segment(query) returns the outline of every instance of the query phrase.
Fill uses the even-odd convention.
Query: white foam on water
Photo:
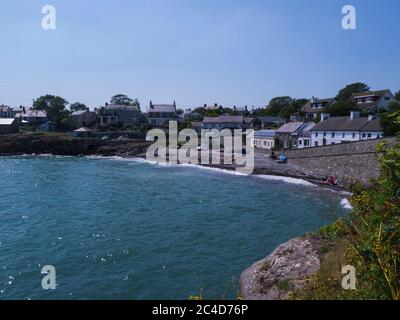
[[[281,181],[287,183],[306,186],[312,187],[316,187],[317,186],[305,180],[297,178],[287,177],[282,176],[264,175],[255,175],[255,177],[268,180],[277,181]]]
[[[350,210],[354,209],[353,208],[350,203],[350,202],[347,198],[343,198],[345,199],[342,199],[340,204],[344,207],[343,208]]]

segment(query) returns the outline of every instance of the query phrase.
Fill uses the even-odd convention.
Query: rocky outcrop
[[[291,293],[304,287],[307,278],[317,273],[320,267],[321,259],[318,254],[319,245],[318,240],[310,236],[298,238],[289,241],[281,245],[270,255],[264,259],[256,263],[241,274],[240,284],[242,297],[245,300],[281,300],[288,299]]]
[[[100,139],[85,139],[75,138],[67,135],[57,134],[48,135],[44,134],[17,134],[13,135],[4,135],[0,136],[0,156],[4,156],[30,154],[42,154],[65,155],[73,156],[90,155],[113,156],[140,156],[145,153],[150,143],[141,140],[129,141],[104,141]]]

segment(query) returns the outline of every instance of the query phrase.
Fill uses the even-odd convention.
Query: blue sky
[[[30,105],[33,99],[46,93],[61,95],[71,102],[80,101],[92,107],[104,104],[113,94],[122,93],[139,99],[145,109],[150,99],[155,103],[171,103],[176,100],[178,107],[192,107],[217,102],[227,106],[265,106],[272,97],[282,95],[297,97],[333,97],[344,84],[362,80],[375,89],[389,88],[393,91],[400,90],[400,21],[398,17],[400,1],[396,0],[143,0],[96,1],[92,0],[10,0],[1,2],[0,19],[0,102],[11,106]],[[44,4],[54,5],[57,10],[57,30],[45,32],[41,27],[41,9]],[[357,8],[357,30],[342,30],[341,25],[341,8],[348,3]]]

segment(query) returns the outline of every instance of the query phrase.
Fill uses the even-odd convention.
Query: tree
[[[399,101],[400,103],[400,90],[396,92],[395,95],[395,100]]]
[[[383,130],[385,137],[390,137],[398,135],[400,132],[400,110],[399,110],[395,112],[386,112],[380,115],[380,124]]]
[[[73,112],[78,111],[82,111],[87,109],[87,106],[85,104],[78,102],[76,102],[70,105],[70,110]]]
[[[131,106],[135,106],[140,107],[140,104],[138,100],[136,99],[134,99],[134,100],[125,95],[121,94],[118,94],[110,98],[110,104],[120,105]]]
[[[345,101],[349,100],[354,93],[361,93],[366,92],[370,90],[370,88],[367,84],[359,82],[357,82],[348,85],[339,91],[338,95],[336,96],[336,100],[339,101]]]
[[[400,101],[392,101],[389,105],[388,107],[390,112],[395,112],[400,110]]]
[[[290,106],[294,99],[288,96],[279,96],[281,97],[276,97],[272,99],[271,100],[268,107],[266,111],[266,114],[272,116],[278,116],[282,109],[286,107]]]
[[[41,110],[46,112],[49,120],[56,122],[57,126],[62,127],[63,119],[67,118],[69,114],[68,110],[66,110],[66,106],[68,105],[68,101],[61,97],[52,95],[46,95],[40,97],[34,101],[33,106],[33,110]]]
[[[352,101],[339,101],[329,106],[325,109],[325,113],[329,113],[331,117],[332,116],[334,117],[337,116],[349,116],[351,111],[359,111],[359,110]]]

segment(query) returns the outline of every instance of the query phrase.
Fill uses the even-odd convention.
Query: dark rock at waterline
[[[150,143],[141,140],[119,141],[105,141],[98,139],[81,139],[72,137],[67,135],[57,134],[17,134],[13,135],[2,135],[0,139],[0,155],[5,156],[29,154],[42,154],[65,155],[75,156],[86,155],[117,156],[140,156],[145,153]]]
[[[310,236],[308,237],[297,238],[289,241],[281,245],[270,255],[264,259],[256,263],[242,273],[240,281],[241,292],[243,300],[283,300],[288,299],[291,293],[298,289],[303,288],[308,277],[317,273],[320,267],[321,258],[318,255],[318,240]]]

